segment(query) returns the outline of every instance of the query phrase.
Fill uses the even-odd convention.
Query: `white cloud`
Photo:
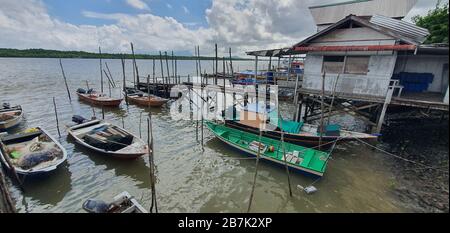
[[[166,3],[167,8],[172,9],[173,8],[172,5],[167,3],[167,5]]]
[[[112,21],[107,25],[100,26],[90,25],[77,25],[65,22],[50,16],[42,0],[2,0],[2,6],[0,10],[0,47],[23,48],[45,48],[52,49],[96,51],[100,44],[105,52],[129,52],[129,42],[134,42],[137,50],[142,51],[172,50],[177,51],[193,50],[195,45],[200,45],[202,55],[212,55],[214,43],[218,43],[221,52],[225,52],[226,48],[231,47],[235,55],[244,55],[244,51],[290,46],[315,32],[314,23],[306,6],[321,4],[330,1],[326,0],[304,0],[300,3],[296,0],[213,0],[211,7],[205,11],[208,28],[198,27],[198,22],[180,22],[171,17],[162,17],[147,13],[132,15],[121,13],[108,14],[89,11],[82,11],[83,16],[91,18],[106,19]],[[417,6],[411,11],[411,15],[424,14],[435,5],[435,1],[419,0]]]
[[[146,3],[141,0],[126,0],[127,4],[133,7],[134,8],[141,10],[150,10],[150,9]]]
[[[186,6],[182,6],[183,11],[187,14],[191,13],[190,12],[188,8]]]

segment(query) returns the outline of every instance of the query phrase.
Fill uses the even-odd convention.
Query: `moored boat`
[[[74,116],[72,119],[78,124],[68,128],[68,134],[79,144],[98,153],[109,156],[124,159],[134,159],[148,153],[148,146],[143,140],[122,128],[120,127],[104,121],[96,119],[91,120],[87,120],[79,116]]]
[[[47,131],[40,127],[28,129],[21,133],[4,136],[0,137],[0,159],[7,170],[15,170],[16,173],[20,175],[35,175],[49,172],[54,170],[67,159],[67,151],[59,144],[57,140],[50,135]]]
[[[4,103],[0,109],[0,130],[7,130],[16,126],[19,125],[23,118],[23,111],[20,105],[12,107],[7,103]]]
[[[128,192],[124,191],[113,198],[113,201],[108,203],[101,200],[89,199],[84,202],[82,206],[84,210],[90,213],[148,213],[146,209],[142,207],[135,198],[131,196]]]
[[[281,134],[284,133],[284,140],[287,142],[307,147],[318,147],[321,140],[321,149],[327,149],[331,147],[334,141],[338,140],[337,142],[357,140],[371,141],[376,140],[379,136],[370,134],[344,130],[338,125],[326,125],[325,124],[321,139],[319,126],[305,123],[303,122],[297,122],[283,119],[277,115],[277,111],[272,106],[268,108],[264,109],[264,105],[260,105],[256,108],[256,104],[249,104],[248,106],[240,111],[239,116],[234,119],[226,120],[225,125],[229,127],[258,135],[261,123],[262,123],[272,126],[273,130],[263,130],[262,134],[263,136],[277,140],[281,140]]]
[[[134,89],[127,89],[125,94],[128,102],[141,106],[146,107],[150,106],[153,107],[160,107],[169,101],[168,99],[146,93],[141,91],[137,91]]]
[[[211,121],[207,121],[206,124],[213,134],[223,142],[231,146],[252,156],[257,156],[259,149],[260,151],[260,158],[273,162],[280,165],[285,165],[285,160],[288,167],[295,170],[308,174],[316,176],[323,176],[326,168],[329,156],[329,153],[300,146],[290,143],[280,141],[265,137],[261,137],[261,141],[259,141],[259,136],[254,134],[231,128]]]
[[[119,106],[122,100],[122,98],[115,98],[109,97],[105,94],[101,93],[98,93],[92,90],[85,91],[84,89],[80,88],[76,92],[80,100],[97,106],[115,107]]]

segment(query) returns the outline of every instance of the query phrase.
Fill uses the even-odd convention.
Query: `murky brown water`
[[[148,160],[146,156],[133,161],[123,161],[101,156],[87,151],[68,140],[63,124],[69,124],[73,113],[89,117],[92,113],[92,107],[78,101],[75,94],[76,87],[85,87],[85,80],[89,80],[91,86],[99,87],[99,60],[79,59],[64,59],[63,63],[72,93],[72,103],[68,99],[57,59],[0,58],[0,102],[8,102],[22,105],[26,119],[17,130],[35,126],[43,126],[57,137],[57,131],[51,98],[56,96],[62,133],[61,144],[67,149],[68,157],[67,163],[55,172],[47,176],[36,179],[26,178],[25,193],[13,186],[13,197],[17,202],[17,209],[21,212],[82,212],[81,203],[88,198],[110,198],[122,191],[126,190],[140,200],[144,207],[149,208],[151,201],[150,197]],[[160,109],[152,109],[155,144],[155,162],[157,166],[157,198],[160,212],[246,212],[255,166],[255,160],[238,160],[244,156],[224,145],[205,128],[205,141],[204,152],[195,138],[195,121],[175,120],[170,117],[170,104]],[[305,186],[315,181],[299,174],[291,174],[291,180],[294,190],[293,197],[289,197],[286,174],[284,169],[265,163],[260,164],[252,211],[259,212],[400,212],[407,211],[399,201],[392,195],[390,186],[395,179],[385,164],[385,156],[357,143],[347,143],[337,147],[328,166],[325,176],[315,184],[319,191],[312,195],[307,195],[295,188],[298,184]],[[105,120],[121,125],[123,116],[125,127],[139,136],[139,119],[142,109],[133,105],[127,106],[123,102],[119,110],[106,110]],[[117,83],[121,83],[121,68],[119,60],[106,60]],[[195,66],[192,61],[179,62],[178,69],[180,74],[194,74]],[[150,74],[152,65],[149,60],[139,60],[140,74]],[[344,122],[348,127],[360,130],[364,128],[362,124],[350,118],[343,117]],[[283,116],[288,117],[292,116],[293,106],[283,102],[281,107]],[[252,62],[234,62],[235,68],[239,65],[241,70],[252,67]],[[130,80],[132,76],[131,62],[128,60],[127,74]],[[207,69],[213,62],[203,62],[202,66]],[[101,109],[95,108],[97,116],[101,117]],[[120,91],[118,86],[113,95],[119,96]],[[141,132],[146,140],[146,132]]]

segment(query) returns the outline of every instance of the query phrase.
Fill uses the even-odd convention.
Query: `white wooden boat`
[[[55,170],[60,165],[67,159],[67,151],[59,144],[57,140],[50,135],[47,131],[40,127],[35,128],[28,129],[21,133],[3,136],[0,137],[0,159],[6,169],[11,170],[14,168],[15,172],[20,175],[33,175],[45,173]]]
[[[104,155],[125,159],[134,159],[148,153],[148,146],[143,140],[122,128],[101,120],[96,119],[92,120],[86,120],[79,124],[68,128],[68,134],[75,139],[77,143],[91,150]]]
[[[128,192],[124,191],[113,198],[112,202],[108,203],[99,200],[89,199],[83,203],[83,209],[90,213],[148,213],[146,209],[141,206],[135,198],[131,196]]]
[[[22,106],[9,107],[9,104],[3,104],[3,105],[0,109],[0,130],[7,130],[13,127],[19,125],[23,118],[23,111],[21,107]]]

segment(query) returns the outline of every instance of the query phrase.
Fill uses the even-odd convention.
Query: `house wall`
[[[368,71],[367,75],[349,74],[343,74],[339,75],[339,79],[336,88],[336,92],[339,92],[351,94],[355,94],[379,96],[385,96],[396,62],[397,54],[395,53],[389,55],[371,55],[370,57]],[[319,54],[308,54],[306,58],[304,75],[302,85],[304,89],[318,90],[322,90],[322,76],[321,74],[323,62],[323,56],[326,54]],[[325,83],[325,91],[333,91],[335,81],[338,75],[336,74],[326,74]]]
[[[449,57],[440,55],[403,55],[399,54],[395,68],[394,73],[395,74],[402,72],[432,73],[434,74],[434,78],[432,83],[429,86],[427,91],[432,92],[439,92],[444,94],[447,89],[449,84],[448,69],[448,61]],[[447,64],[447,72],[448,73],[444,74],[445,70],[444,69],[445,64]]]

